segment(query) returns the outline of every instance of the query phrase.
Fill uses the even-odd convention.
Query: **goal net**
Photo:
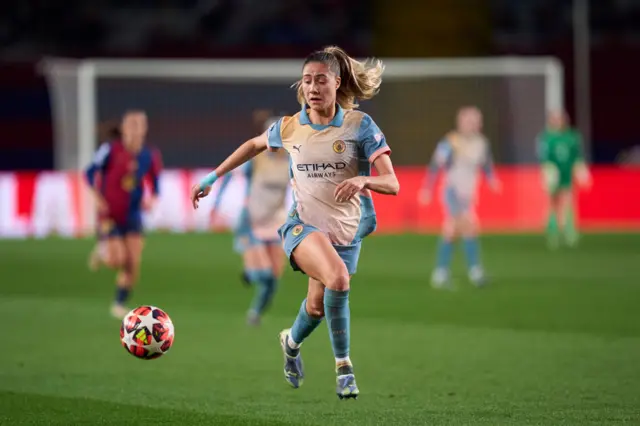
[[[293,114],[299,109],[290,86],[300,75],[300,62],[287,60],[202,61],[198,60],[94,60],[75,61],[48,58],[43,64],[52,97],[55,133],[55,163],[57,169],[72,170],[87,166],[98,143],[96,132],[99,123],[119,118],[126,109],[140,108],[149,112],[150,138],[162,151],[167,167],[194,167],[216,164],[252,134],[252,111],[258,108],[269,108],[276,114]],[[387,60],[383,86],[379,96],[361,105],[362,109],[372,115],[393,145],[395,162],[400,164],[425,163],[437,141],[453,126],[455,110],[464,105],[477,105],[485,114],[485,131],[491,140],[497,162],[524,163],[535,161],[534,137],[543,126],[546,110],[562,107],[563,89],[561,64],[551,58],[480,58],[475,59],[417,60]]]
[[[300,109],[290,85],[300,77],[301,62],[288,60],[83,60],[79,61],[51,58],[41,64],[51,92],[55,134],[55,165],[58,170],[79,170],[88,164],[99,142],[96,134],[98,125],[108,120],[117,120],[126,109],[143,109],[148,113],[150,126],[149,141],[161,150],[166,169],[192,169],[215,166],[245,140],[254,136],[253,110],[267,108],[277,115],[291,115]],[[489,137],[496,162],[504,164],[535,163],[535,136],[544,126],[546,111],[563,107],[563,69],[555,59],[544,57],[524,58],[502,57],[467,59],[391,59],[385,61],[386,69],[380,94],[373,100],[361,103],[361,108],[372,115],[393,147],[395,165],[424,165],[429,159],[437,142],[453,127],[456,110],[464,105],[476,105],[484,112],[485,132]]]

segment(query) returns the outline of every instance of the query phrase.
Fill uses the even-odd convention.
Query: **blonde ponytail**
[[[342,49],[336,46],[325,47],[324,51],[333,55],[338,61],[340,68],[341,84],[337,91],[337,102],[343,109],[353,109],[358,107],[357,100],[368,100],[372,98],[379,92],[382,81],[382,76],[385,67],[381,60],[373,59],[369,59],[363,62],[358,61],[352,58]]]
[[[371,99],[379,92],[385,67],[381,60],[371,59],[361,62],[352,58],[342,49],[336,46],[329,46],[308,56],[304,64],[311,62],[318,62],[325,63],[337,75],[341,77],[341,82],[336,95],[336,102],[344,109],[354,109],[358,107],[357,101]],[[301,81],[297,81],[293,86],[297,89],[297,98],[301,105],[305,104],[304,94],[301,85]]]

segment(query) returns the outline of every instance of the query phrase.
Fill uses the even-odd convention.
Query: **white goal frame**
[[[301,63],[297,60],[177,60],[151,59],[96,59],[72,60],[57,58],[47,58],[40,63],[40,70],[46,77],[51,95],[55,141],[55,168],[59,170],[80,170],[90,162],[97,143],[95,135],[97,123],[96,82],[98,78],[135,78],[178,79],[183,81],[234,82],[293,82],[299,78]],[[485,58],[422,59],[383,59],[386,66],[384,77],[385,81],[421,79],[439,77],[474,77],[544,76],[545,106],[548,111],[564,108],[564,70],[560,61],[552,57],[489,57]],[[75,77],[77,102],[77,153],[74,159],[68,159],[68,147],[71,141],[65,141],[61,127],[70,121],[66,109],[58,77]]]

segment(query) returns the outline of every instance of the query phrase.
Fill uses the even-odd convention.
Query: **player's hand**
[[[335,200],[340,203],[345,202],[357,195],[364,189],[366,182],[366,178],[363,176],[356,176],[356,177],[348,179],[340,183],[336,188],[334,194]]]
[[[107,214],[109,209],[108,204],[105,199],[101,196],[96,196],[95,198],[96,204],[96,208],[99,214]]]
[[[151,196],[153,197],[145,198],[143,201],[143,208],[145,211],[149,211],[153,210],[153,209],[157,203],[157,199],[158,200],[156,196]]]
[[[492,179],[489,183],[490,188],[492,191],[493,192],[499,194],[502,192],[502,182],[497,179]]]
[[[576,181],[580,187],[587,190],[591,188],[592,184],[592,180],[591,175],[587,167],[582,164],[575,168],[575,173]]]
[[[429,189],[423,189],[419,192],[418,197],[418,201],[421,205],[425,206],[430,204],[432,199],[431,192]]]
[[[200,184],[195,184],[192,188],[190,197],[192,204],[193,208],[196,209],[198,208],[199,200],[202,198],[206,197],[211,191],[211,186],[208,186],[203,190],[200,189]]]

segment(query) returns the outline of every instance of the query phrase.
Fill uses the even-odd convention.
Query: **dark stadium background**
[[[395,1],[337,0],[281,1],[283,13],[255,20],[240,32],[236,27],[251,2],[227,0],[202,2],[196,0],[136,1],[70,1],[43,2],[31,0],[2,2],[0,16],[0,168],[9,171],[53,168],[53,146],[50,102],[44,79],[37,71],[37,63],[44,56],[54,55],[72,58],[95,57],[218,58],[299,58],[315,48],[334,43],[342,45],[355,55],[375,55],[385,57],[449,57],[503,55],[550,55],[558,57],[565,67],[566,104],[571,114],[574,110],[574,58],[570,0],[485,0]],[[634,1],[591,1],[591,34],[592,160],[599,163],[615,162],[620,153],[639,142],[635,113],[640,92],[637,77],[640,73],[640,6]],[[124,45],[113,42],[118,35],[117,25],[122,22],[122,8],[136,9],[136,16],[157,19],[157,25],[149,25],[137,42]],[[190,28],[171,31],[171,22],[181,23],[188,16]]]

